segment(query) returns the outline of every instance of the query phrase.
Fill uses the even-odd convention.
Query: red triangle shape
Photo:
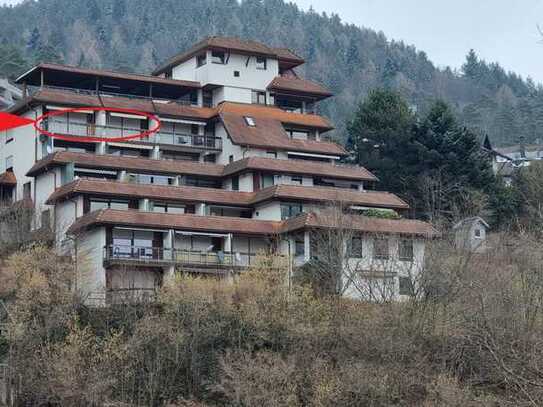
[[[0,131],[3,131],[23,126],[34,123],[34,120],[29,119],[3,112],[0,112]]]

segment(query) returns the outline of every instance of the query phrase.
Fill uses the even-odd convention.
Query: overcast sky
[[[474,48],[480,56],[489,61],[497,61],[507,70],[512,70],[525,77],[530,76],[543,84],[543,46],[537,26],[543,27],[543,0],[340,0],[288,0],[297,4],[303,9],[307,9],[312,5],[316,11],[336,12],[344,21],[382,31],[391,39],[402,40],[426,52],[431,60],[440,66],[460,67],[469,49]],[[0,0],[0,4],[14,4],[21,0]]]

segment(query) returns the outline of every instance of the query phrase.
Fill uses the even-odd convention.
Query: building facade
[[[312,238],[319,230],[335,229],[328,212],[337,206],[350,220],[353,244],[356,238],[356,256],[364,266],[357,272],[362,276],[375,274],[368,259],[377,258],[386,263],[386,278],[395,296],[408,293],[401,288],[399,264],[410,270],[421,268],[426,240],[438,234],[429,224],[401,218],[409,206],[394,194],[372,190],[377,178],[363,167],[339,164],[346,152],[341,146],[326,139],[333,127],[327,119],[317,114],[317,103],[333,95],[321,85],[299,78],[294,69],[305,61],[289,50],[232,38],[210,37],[165,63],[149,76],[78,68],[42,63],[16,79],[26,89],[23,101],[10,108],[10,112],[35,119],[42,115],[72,107],[93,108],[51,117],[41,123],[50,132],[82,138],[68,141],[47,137],[30,126],[0,133],[0,194],[5,201],[31,200],[37,213],[34,228],[53,228],[57,250],[80,260],[78,288],[90,299],[102,303],[125,293],[150,296],[174,272],[221,275],[239,272],[254,264],[262,254],[273,254],[275,260],[292,270],[312,260]],[[123,142],[87,141],[86,137],[118,137],[154,127],[146,117],[105,109],[131,109],[157,116],[161,123],[160,131],[142,139]],[[394,216],[390,219],[363,215],[378,211]],[[344,287],[341,292],[356,298],[356,287]],[[352,277],[341,283],[351,284]]]
[[[9,82],[8,79],[0,78],[0,110],[3,110],[20,101],[22,96],[22,92],[20,89]]]

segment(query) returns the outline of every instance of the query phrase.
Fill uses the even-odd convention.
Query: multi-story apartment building
[[[401,270],[421,269],[426,239],[438,234],[429,224],[413,220],[362,216],[365,211],[378,209],[403,214],[409,206],[393,194],[369,190],[378,179],[363,167],[338,164],[347,153],[339,144],[328,141],[325,134],[333,128],[328,120],[317,114],[316,103],[333,95],[321,85],[300,78],[293,69],[305,62],[289,50],[238,39],[211,37],[170,60],[149,76],[79,68],[42,63],[16,79],[25,89],[24,100],[9,111],[34,119],[47,112],[74,107],[93,108],[49,118],[44,124],[51,133],[81,136],[81,140],[64,141],[41,134],[30,126],[5,132],[0,139],[0,193],[5,200],[32,200],[38,214],[35,227],[53,227],[59,252],[74,255],[86,254],[78,285],[82,291],[102,301],[118,293],[152,291],[177,270],[194,273],[237,272],[251,265],[260,253],[272,253],[294,268],[312,259],[312,239],[316,231],[335,227],[323,208],[339,203],[347,210],[352,237],[352,258],[360,259],[358,272],[367,279],[389,282],[395,295],[407,293]],[[153,126],[145,116],[102,110],[110,108],[132,109],[157,116],[162,124],[159,132],[142,139],[123,142],[86,141],[85,136],[120,136]],[[373,258],[383,260],[388,271],[378,277],[371,265]],[[350,281],[344,280],[346,294],[357,296],[356,286],[347,287]]]

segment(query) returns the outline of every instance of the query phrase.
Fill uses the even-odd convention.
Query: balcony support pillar
[[[164,238],[165,256],[170,256],[169,260],[175,261],[175,232],[173,229],[169,229]],[[173,278],[175,274],[175,266],[176,265],[172,264],[164,268],[164,278],[169,279]]]

